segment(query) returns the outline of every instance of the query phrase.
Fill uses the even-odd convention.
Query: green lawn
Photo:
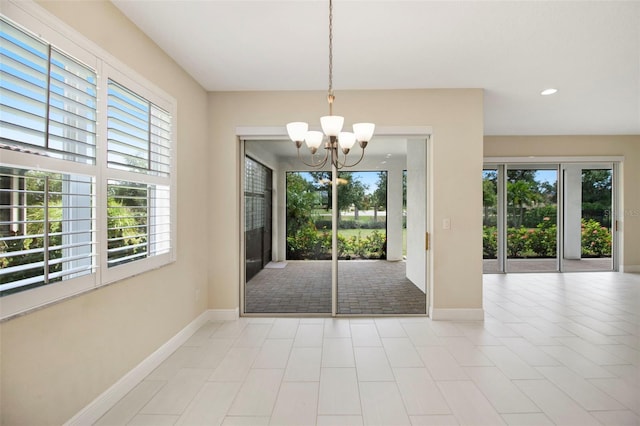
[[[338,234],[348,238],[359,235],[362,238],[369,237],[374,231],[378,231],[380,234],[385,235],[387,230],[381,229],[376,230],[372,229],[339,229]]]

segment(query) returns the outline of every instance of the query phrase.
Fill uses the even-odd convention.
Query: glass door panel
[[[330,172],[286,171],[291,166],[287,158],[281,156],[291,148],[289,141],[245,141],[244,206],[245,236],[245,255],[244,314],[332,314],[331,235],[331,199],[326,190],[326,179],[330,179]]]
[[[506,250],[507,254],[506,272],[531,272],[558,271],[557,249],[558,245],[557,230],[557,201],[558,173],[556,165],[547,167],[538,165],[530,167],[520,165],[512,167],[508,165],[506,174],[507,212],[506,218],[507,234]]]
[[[388,171],[368,171],[348,172],[340,171],[338,175],[338,307],[338,314],[384,314],[383,307],[387,302],[385,288],[393,284],[395,271],[404,279],[405,272],[402,264],[393,265],[387,261],[387,193]]]
[[[564,221],[562,265],[563,271],[613,271],[613,228],[614,224],[612,211],[613,207],[613,194],[612,190],[613,170],[611,165],[605,165],[598,167],[584,166],[578,164],[563,166],[564,208]]]
[[[483,179],[483,273],[492,273],[503,272],[499,261],[498,250],[499,233],[498,226],[498,177],[498,168],[493,169],[483,169]]]
[[[355,171],[340,171],[338,175],[338,255],[337,314],[345,315],[426,314],[426,261],[425,248],[426,214],[426,140],[392,140],[394,152],[368,153],[363,169]]]

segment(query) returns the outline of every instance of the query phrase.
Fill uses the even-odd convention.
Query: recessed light
[[[543,90],[542,90],[540,94],[544,96],[546,96],[554,94],[558,92],[558,89],[552,88],[548,88]]]

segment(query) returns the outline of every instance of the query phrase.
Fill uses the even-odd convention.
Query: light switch
[[[448,230],[451,229],[451,222],[450,218],[445,218],[444,220],[443,218],[442,226],[444,230]]]

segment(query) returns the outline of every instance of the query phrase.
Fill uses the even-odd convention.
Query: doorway
[[[270,261],[265,263],[263,257],[254,261],[257,249],[249,247],[252,241],[244,237],[245,273],[241,296],[243,314],[312,315],[427,315],[426,259],[424,242],[408,235],[425,235],[427,223],[426,212],[426,140],[395,137],[384,138],[376,137],[375,144],[370,144],[361,167],[344,170],[313,170],[300,165],[291,142],[279,140],[243,140],[245,156],[271,170],[271,225],[272,232]],[[245,192],[244,203],[245,229],[255,210],[252,202],[262,207],[261,197],[249,197]],[[242,175],[246,181],[250,178],[245,169]],[[245,167],[253,167],[253,163],[245,161]]]

